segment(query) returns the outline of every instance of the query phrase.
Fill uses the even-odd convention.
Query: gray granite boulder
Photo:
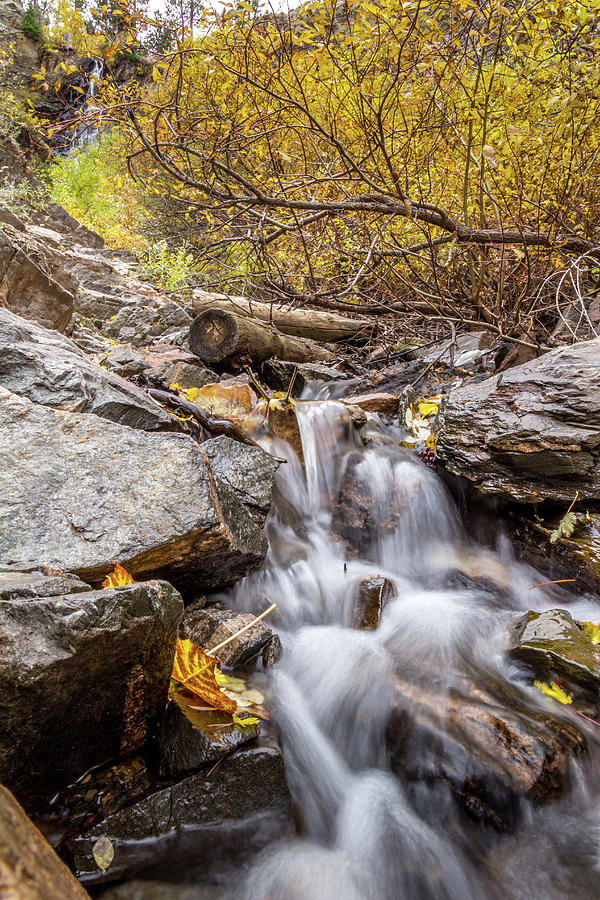
[[[169,583],[153,581],[117,588],[51,597],[0,600],[0,779],[26,805],[51,796],[92,767],[141,747],[155,731],[165,706],[179,621],[183,610],[181,597]]]
[[[118,423],[148,430],[177,430],[177,421],[152,400],[141,390],[117,375],[107,371],[94,362],[67,337],[29,321],[0,308],[0,386],[40,404],[73,412],[89,412]]]
[[[71,572],[92,583],[99,583],[118,560],[137,578],[163,577],[182,589],[190,588],[198,591],[227,585],[259,567],[267,551],[267,540],[230,487],[214,477],[206,452],[188,436],[169,433],[152,434],[112,423],[93,415],[68,413],[40,406],[0,388],[0,565],[19,571],[37,570],[45,565]]]
[[[280,465],[268,452],[257,446],[246,445],[225,436],[220,436],[204,442],[203,447],[210,461],[213,471],[218,478],[229,486],[248,511],[253,520],[262,528],[271,505],[274,477]]]
[[[600,499],[600,337],[593,340],[553,350],[536,359],[478,383],[472,383],[452,391],[439,416],[437,448],[439,458],[450,471],[468,479],[484,492],[505,493],[522,502],[536,502],[546,499],[571,502],[578,490],[580,499]]]

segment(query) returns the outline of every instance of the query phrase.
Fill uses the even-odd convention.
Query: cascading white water
[[[83,120],[74,130],[69,143],[68,153],[84,148],[96,141],[98,134],[98,126],[96,121],[89,120],[89,116],[97,111],[94,106],[94,99],[101,81],[103,70],[103,64],[101,60],[92,59],[90,69],[87,75],[87,90],[85,100],[79,111]]]
[[[488,826],[468,822],[444,781],[405,777],[391,770],[388,732],[391,707],[398,704],[397,684],[407,685],[423,708],[439,697],[450,698],[478,673],[483,683],[492,679],[525,697],[530,710],[569,716],[529,685],[504,656],[515,611],[556,607],[556,595],[527,589],[542,580],[529,566],[516,562],[506,539],[499,536],[497,549],[481,548],[466,539],[453,503],[440,479],[399,445],[397,432],[375,427],[369,447],[357,444],[347,409],[338,402],[300,402],[297,408],[306,469],[284,442],[274,449],[289,460],[278,472],[278,500],[268,522],[270,549],[264,569],[235,586],[227,604],[261,612],[267,599],[279,603],[273,621],[282,638],[285,654],[270,678],[269,704],[282,740],[288,778],[297,815],[299,838],[268,850],[234,893],[245,900],[464,900],[471,898],[561,898],[566,895],[583,898],[600,896],[600,835],[596,735],[587,733],[589,754],[581,763],[573,763],[569,788],[563,799],[538,809],[522,801],[515,833],[500,835]],[[360,581],[374,574],[388,578],[395,588],[377,629],[369,632],[351,627]],[[408,763],[426,774],[442,754],[459,767],[465,764],[445,718],[433,710],[433,740],[417,743]],[[473,577],[454,582],[452,576],[467,569],[489,577],[498,589],[490,591]],[[560,605],[574,601],[563,591]]]

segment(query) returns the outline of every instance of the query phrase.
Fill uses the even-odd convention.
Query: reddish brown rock
[[[350,405],[359,407],[362,411],[377,413],[384,416],[393,416],[398,413],[400,400],[397,395],[382,392],[380,393],[361,394],[347,398],[344,402]]]

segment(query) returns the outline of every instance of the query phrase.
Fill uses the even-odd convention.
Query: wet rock
[[[93,583],[99,583],[119,560],[135,578],[164,577],[178,587],[203,589],[227,585],[260,566],[267,549],[267,541],[230,488],[214,477],[204,450],[187,436],[170,433],[154,434],[120,426],[93,415],[65,413],[39,405],[0,389],[0,560],[17,571],[38,570],[42,564],[72,572]]]
[[[260,729],[258,725],[239,726],[233,724],[215,728],[230,718],[218,710],[195,710],[177,699],[177,695],[172,692],[159,733],[159,775],[170,778],[177,778],[195,771],[206,763],[220,759],[259,735]]]
[[[571,757],[585,750],[584,736],[573,726],[557,716],[541,713],[532,707],[525,696],[510,684],[484,676],[476,683],[466,680],[451,692],[398,680],[396,706],[390,722],[389,737],[393,770],[413,780],[445,783],[469,817],[505,832],[513,831],[519,819],[521,797],[542,803],[559,797],[563,789]]]
[[[592,643],[591,639],[585,635],[566,609],[553,609],[540,613],[529,611],[515,626],[513,632],[513,645],[510,651],[511,657],[524,663],[541,676],[553,680],[558,676],[570,685],[577,685],[583,689],[597,702],[600,695],[600,647]]]
[[[72,292],[55,278],[41,256],[37,259],[0,229],[0,304],[18,315],[52,329],[63,332],[67,329],[73,313],[74,299]]]
[[[6,788],[0,786],[0,892],[4,900],[75,900],[89,900],[89,896],[72,875]]]
[[[274,359],[266,361],[262,367],[262,375],[267,385],[276,391],[287,392],[295,369],[297,372],[292,391],[292,397],[299,397],[308,384],[315,383],[328,384],[348,381],[348,375],[334,368],[314,363],[307,363],[297,364]]]
[[[176,430],[175,420],[141,390],[118,376],[106,371],[90,359],[70,340],[54,331],[49,330],[0,308],[0,384],[13,393],[28,397],[32,402],[67,411],[92,413],[115,422],[148,430]]]
[[[344,402],[352,406],[356,406],[365,412],[370,412],[377,413],[383,416],[394,416],[398,414],[400,402],[400,398],[396,395],[387,393],[370,393],[351,396],[345,399]]]
[[[74,575],[57,572],[53,574],[46,574],[40,571],[35,571],[27,573],[22,573],[11,571],[4,571],[0,570],[0,600],[18,600],[30,598],[39,598],[57,596],[67,594],[72,594],[90,590],[90,586]]]
[[[258,447],[243,444],[225,436],[220,436],[204,442],[203,447],[210,461],[213,471],[217,478],[229,486],[257,524],[263,527],[272,502],[274,478],[280,464],[267,452]]]
[[[244,866],[269,843],[290,836],[292,829],[290,802],[281,754],[276,746],[266,743],[241,749],[223,759],[216,768],[211,763],[207,768],[175,784],[156,790],[126,809],[109,817],[79,837],[68,842],[77,875],[85,884],[118,879],[142,873],[148,878],[155,869],[163,880],[188,883],[212,875],[223,877],[229,868]],[[104,877],[92,858],[92,847],[100,835],[106,835],[113,844],[116,857]]]
[[[181,597],[168,583],[155,581],[118,588],[45,598],[0,600],[0,779],[26,804],[47,798],[94,766],[140,747],[155,730],[166,701],[179,620],[183,609]]]
[[[478,383],[472,383],[451,392],[439,418],[437,448],[439,458],[451,472],[464,476],[484,492],[505,493],[522,502],[536,502],[544,499],[571,502],[578,490],[580,499],[600,499],[600,380],[599,375],[600,337],[590,341],[556,349],[536,359]]]
[[[358,588],[358,594],[354,608],[352,622],[352,627],[363,629],[372,630],[378,627],[383,609],[389,600],[393,598],[395,591],[393,584],[386,578],[382,576],[367,576],[361,579]]]
[[[202,648],[209,649],[219,644],[253,621],[255,617],[250,614],[234,612],[226,609],[204,608],[201,600],[201,604],[193,604],[187,607],[181,625],[181,636],[189,639]],[[265,661],[276,662],[282,652],[279,638],[262,620],[214,654],[224,666],[233,667],[247,663],[262,653]]]

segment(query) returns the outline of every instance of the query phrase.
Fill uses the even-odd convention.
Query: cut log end
[[[189,336],[190,349],[205,362],[210,363],[218,362],[235,353],[239,337],[239,331],[235,317],[219,309],[213,309],[201,313],[192,323]]]
[[[332,353],[314,342],[282,334],[271,325],[253,318],[238,316],[218,308],[206,310],[195,318],[190,329],[189,338],[190,350],[207,364],[224,363],[237,363],[249,360],[258,365],[270,358],[276,358],[293,362],[308,362],[329,361],[335,358]]]

